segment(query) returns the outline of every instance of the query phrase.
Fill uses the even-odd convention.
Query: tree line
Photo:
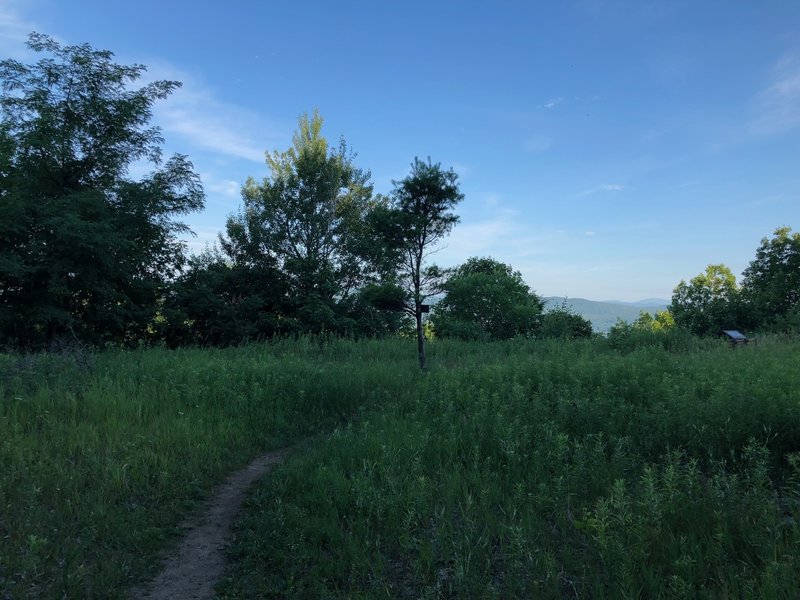
[[[366,336],[387,335],[405,331],[416,337],[423,366],[426,300],[452,287],[452,296],[436,310],[443,330],[469,337],[505,336],[532,331],[542,304],[514,272],[488,259],[471,261],[454,274],[429,263],[429,254],[459,220],[453,209],[463,198],[456,173],[436,163],[415,159],[408,174],[388,195],[374,194],[369,172],[358,167],[345,141],[331,145],[323,135],[320,114],[301,116],[289,150],[266,154],[268,174],[263,180],[248,179],[242,189],[242,207],[228,219],[216,245],[193,257],[180,239],[190,231],[180,218],[204,207],[205,196],[198,173],[184,154],[163,158],[161,130],[151,124],[153,105],[181,87],[178,81],[157,81],[136,88],[145,66],[115,64],[112,53],[84,45],[64,46],[46,35],[30,34],[28,47],[45,56],[30,66],[11,59],[0,62],[2,124],[0,130],[0,332],[4,347],[41,348],[66,337],[92,344],[163,341],[168,344],[226,344],[302,333]],[[503,275],[499,290],[513,288],[520,306],[508,309],[458,306],[455,301],[465,280]],[[483,321],[464,325],[467,311],[484,310]],[[150,174],[135,179],[131,167],[149,164]]]
[[[28,46],[45,57],[30,66],[11,59],[0,62],[0,345],[35,350],[67,338],[91,345],[149,343],[227,345],[284,335],[325,334],[359,337],[404,334],[416,338],[421,368],[425,366],[425,339],[432,323],[437,335],[477,340],[505,339],[516,336],[585,337],[592,335],[591,324],[564,306],[545,312],[543,302],[511,267],[489,258],[472,258],[456,269],[442,269],[430,262],[430,254],[459,221],[454,209],[463,198],[456,172],[430,160],[413,160],[409,174],[386,195],[374,193],[369,171],[359,168],[345,140],[331,145],[323,134],[320,114],[302,115],[288,150],[266,154],[267,176],[259,181],[251,177],[243,186],[240,211],[229,216],[216,244],[191,257],[181,239],[190,231],[180,218],[204,207],[205,195],[198,175],[186,155],[162,156],[162,132],[151,124],[153,105],[181,87],[178,81],[157,81],[135,88],[146,67],[115,64],[112,53],[84,45],[64,46],[44,34],[31,34]],[[799,239],[786,228],[761,246],[740,290],[720,265],[678,287],[670,310],[676,323],[698,333],[709,333],[721,325],[763,323],[776,316],[797,315]],[[149,174],[133,178],[132,167],[149,164]],[[431,303],[430,324],[423,318]]]
[[[675,289],[670,307],[675,323],[698,335],[713,335],[724,329],[758,330],[784,332],[800,330],[800,233],[792,233],[791,227],[781,227],[775,230],[772,237],[762,239],[753,259],[743,273],[741,284],[737,283],[735,275],[725,264],[712,264],[688,282],[681,281]]]
[[[678,330],[698,336],[717,336],[724,330],[738,330],[750,332],[795,333],[800,332],[800,233],[793,233],[790,227],[781,227],[775,230],[772,237],[762,239],[754,257],[745,270],[740,285],[731,270],[723,264],[711,264],[701,273],[687,281],[683,280],[674,288],[670,306],[654,315],[643,311],[633,323],[618,322],[609,333],[613,341],[628,345],[644,334],[663,334]]]

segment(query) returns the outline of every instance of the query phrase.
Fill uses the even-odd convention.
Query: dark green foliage
[[[380,301],[376,301],[375,291],[382,286],[370,285],[361,290],[358,295],[353,295],[340,303],[339,308],[346,319],[342,323],[342,334],[350,338],[373,337],[384,337],[398,334],[408,328],[409,320],[408,315],[401,311],[392,310],[380,305]]]
[[[143,65],[123,66],[112,63],[113,53],[95,50],[87,45],[63,46],[46,36],[31,34],[29,48],[49,56],[29,66],[13,60],[0,61],[2,125],[0,132],[0,339],[6,343],[26,347],[38,347],[66,335],[93,342],[138,340],[144,336],[166,279],[184,262],[184,247],[176,237],[188,229],[173,218],[202,208],[204,197],[198,177],[185,157],[178,154],[161,164],[159,130],[148,126],[153,102],[167,97],[180,83],[160,80],[134,90],[131,85],[144,73]],[[137,182],[128,176],[129,165],[143,159],[153,164],[155,171]]]
[[[543,338],[574,339],[587,338],[593,335],[592,323],[580,315],[574,313],[567,307],[565,302],[562,306],[550,310],[544,313],[541,319],[541,324],[539,332],[539,336]]]
[[[745,326],[744,309],[735,277],[728,267],[718,264],[708,266],[705,272],[691,279],[689,283],[681,281],[675,289],[669,309],[677,326],[685,328],[697,335],[718,335],[722,329],[737,329]]]
[[[383,267],[390,266],[382,282],[393,292],[401,291],[397,298],[403,310],[415,319],[419,366],[424,370],[426,365],[422,305],[427,298],[442,291],[442,285],[448,273],[433,265],[426,266],[428,256],[438,243],[448,234],[459,219],[452,211],[464,197],[458,186],[458,176],[452,169],[444,170],[439,163],[425,162],[415,158],[411,166],[411,172],[404,180],[394,182],[394,189],[388,204],[378,206],[371,220],[373,230],[384,240]]]
[[[309,332],[343,332],[349,329],[346,313],[351,303],[345,302],[373,276],[372,248],[364,243],[371,237],[367,234],[367,216],[374,205],[369,173],[356,167],[344,141],[336,148],[331,148],[321,132],[323,120],[316,112],[312,118],[302,116],[291,148],[283,153],[274,152],[266,158],[271,174],[260,183],[250,178],[242,189],[243,205],[241,212],[228,218],[225,236],[220,239],[222,249],[235,266],[257,268],[265,263],[281,271],[286,280],[289,300],[298,330]]]
[[[800,333],[800,304],[798,304],[787,313],[779,317],[767,320],[767,322],[761,325],[760,329],[764,331],[768,331],[789,334],[796,334]]]
[[[300,327],[292,313],[286,278],[279,270],[265,261],[250,266],[227,262],[218,252],[207,251],[189,260],[189,269],[173,283],[154,326],[160,328],[158,334],[172,346],[191,344],[223,346],[259,339],[269,339],[276,335],[296,333]]]
[[[543,302],[524,282],[520,273],[513,270],[511,266],[500,263],[490,258],[470,258],[465,264],[458,266],[443,286],[445,297],[433,307],[432,320],[437,336],[482,340],[502,340],[517,336],[531,337],[539,330]]]
[[[766,326],[781,329],[779,322],[788,319],[788,323],[792,322],[791,314],[800,312],[800,233],[791,234],[791,228],[783,227],[776,230],[772,239],[763,238],[755,257],[743,274],[742,290],[750,309],[759,322]]]

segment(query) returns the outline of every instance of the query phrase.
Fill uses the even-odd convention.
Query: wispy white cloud
[[[702,181],[691,180],[687,181],[677,184],[675,187],[678,189],[684,189],[697,186],[702,184]]]
[[[191,254],[198,254],[202,252],[208,247],[212,247],[218,242],[218,236],[221,231],[220,228],[210,227],[190,226],[195,236],[187,236],[182,238]]]
[[[800,52],[794,52],[785,56],[772,67],[769,76],[769,84],[756,96],[756,103],[758,107],[758,115],[752,123],[752,131],[757,134],[777,134],[786,132],[800,126]]]
[[[547,109],[551,109],[557,106],[562,103],[564,99],[561,97],[556,97],[558,98],[553,98],[551,99],[543,105],[543,108]]]
[[[488,194],[487,194],[484,201],[487,206],[492,208],[498,206],[502,199],[502,195],[498,193],[493,192]]]
[[[157,110],[157,119],[165,132],[180,134],[193,144],[202,149],[237,158],[245,159],[253,162],[260,163],[264,161],[264,150],[261,146],[232,130],[223,123],[211,119],[195,110],[177,107],[173,106]]]
[[[200,176],[206,195],[206,204],[208,208],[222,209],[229,213],[235,211],[241,202],[241,183],[219,175],[215,172],[203,171]]]
[[[582,191],[575,195],[576,198],[584,197],[595,194],[600,193],[604,193],[621,191],[627,189],[625,185],[621,184],[601,184],[588,189]]]
[[[480,220],[463,222],[456,226],[451,233],[435,251],[431,259],[445,267],[461,263],[471,256],[484,256],[489,255],[500,260],[515,264],[523,257],[545,255],[553,253],[551,240],[560,235],[552,232],[537,232],[520,220],[520,214],[514,210],[499,208],[488,218]]]
[[[0,0],[0,57],[7,58],[23,59],[31,54],[26,45],[28,34],[34,31],[43,31],[38,25],[22,15],[22,9],[23,3],[13,0]]]
[[[264,150],[284,146],[290,138],[291,127],[279,125],[269,121],[257,112],[232,103],[221,100],[217,94],[188,73],[167,63],[156,60],[144,60],[140,57],[117,57],[123,62],[143,62],[148,65],[148,70],[140,83],[162,79],[179,80],[183,85],[166,100],[154,105],[154,120],[166,134],[179,136],[196,148],[231,158],[243,159],[261,164],[264,160]],[[36,31],[47,33],[58,39],[57,35],[44,31],[34,22],[24,16],[27,4],[17,0],[0,0],[0,58],[10,57],[25,60],[32,56],[25,44],[29,33]],[[167,135],[168,142],[173,136]]]
[[[200,176],[205,188],[207,192],[211,192],[229,198],[238,198],[240,194],[241,184],[236,181],[225,179],[220,179],[209,173],[201,173]]]
[[[222,100],[210,89],[189,74],[165,63],[156,63],[148,68],[147,80],[166,79],[181,81],[183,85],[166,100],[155,105],[154,118],[166,134],[178,135],[197,148],[231,158],[248,160],[257,163],[263,163],[265,150],[286,145],[290,138],[290,127],[283,127],[269,121],[255,111]]]

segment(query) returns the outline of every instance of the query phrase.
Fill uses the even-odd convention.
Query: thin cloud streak
[[[586,197],[592,195],[599,193],[604,193],[621,191],[627,189],[626,185],[620,184],[602,184],[582,191],[575,195],[576,198]]]
[[[757,134],[781,134],[800,126],[800,54],[794,53],[783,57],[771,70],[769,85],[757,95],[756,100],[760,114],[752,124],[752,131]]]
[[[32,52],[25,46],[29,34],[35,31],[41,33],[41,28],[35,23],[20,16],[19,7],[21,3],[10,0],[0,0],[0,55],[3,59],[7,58],[22,59],[29,57]]]
[[[192,226],[189,224],[195,236],[187,236],[180,239],[185,243],[190,254],[196,255],[201,253],[207,248],[211,248],[215,246],[218,240],[218,236],[222,232],[220,228]]]
[[[495,259],[514,264],[524,257],[551,255],[554,251],[554,240],[564,238],[563,234],[556,232],[535,232],[520,222],[518,211],[500,208],[494,216],[484,220],[460,223],[432,254],[432,260],[444,266],[451,266],[462,263],[470,257],[491,255]]]
[[[222,195],[229,198],[238,198],[240,194],[241,184],[233,180],[219,179],[208,173],[202,173],[201,178],[204,183],[206,191]]]
[[[260,164],[264,163],[266,149],[279,147],[288,141],[290,134],[270,123],[256,112],[238,105],[222,101],[211,91],[195,80],[190,75],[164,63],[148,68],[147,80],[168,79],[180,81],[184,84],[165,101],[157,104],[154,111],[154,119],[164,132],[178,135],[199,149],[236,159],[241,159]]]

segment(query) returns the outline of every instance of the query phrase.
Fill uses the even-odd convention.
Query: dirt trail
[[[238,512],[248,489],[254,482],[266,474],[276,465],[282,463],[292,448],[285,448],[264,455],[254,460],[245,468],[229,476],[214,492],[203,513],[191,521],[183,538],[174,553],[167,558],[159,575],[144,587],[133,592],[132,597],[137,600],[213,599],[214,587],[223,575],[225,564],[225,548],[229,540],[232,521]]]

